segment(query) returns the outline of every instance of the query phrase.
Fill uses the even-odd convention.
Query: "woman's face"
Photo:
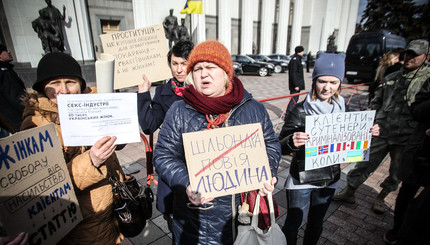
[[[209,97],[217,97],[225,95],[226,90],[224,70],[215,64],[210,62],[200,62],[193,66],[193,78],[195,85],[195,89],[203,95]]]
[[[185,79],[187,76],[186,69],[188,61],[185,59],[181,57],[178,57],[173,54],[172,53],[171,58],[170,66],[172,73],[172,75],[176,78],[178,82],[183,83]]]
[[[397,63],[398,61],[399,63],[399,55],[396,55],[391,58],[391,63],[390,64],[392,65]]]
[[[57,104],[56,94],[80,94],[81,92],[81,84],[80,79],[71,77],[61,77],[52,80],[47,83],[44,88],[44,92],[47,97],[54,103]]]
[[[338,90],[340,86],[340,82],[339,78],[332,76],[321,76],[317,78],[315,86],[316,88],[316,92],[318,99],[322,100],[323,101],[329,102],[330,98],[335,95],[335,94]]]

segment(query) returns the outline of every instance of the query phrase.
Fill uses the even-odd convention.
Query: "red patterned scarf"
[[[172,84],[171,86],[175,94],[180,97],[183,97],[183,92],[184,88],[183,83],[178,82],[175,78],[172,78],[171,80]]]
[[[185,88],[183,93],[185,101],[192,106],[202,113],[205,114],[208,121],[208,129],[213,128],[223,123],[228,117],[230,110],[235,106],[241,102],[244,96],[244,88],[241,82],[238,78],[234,77],[230,87],[228,87],[225,95],[218,97],[208,97],[201,94],[191,85],[190,85]]]

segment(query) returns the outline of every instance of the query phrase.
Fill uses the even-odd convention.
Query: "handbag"
[[[267,229],[263,230],[258,227],[258,216],[260,208],[260,195],[258,194],[256,198],[255,205],[252,218],[251,225],[238,225],[238,235],[233,245],[285,245],[287,244],[285,236],[279,226],[275,221],[274,207],[273,202],[273,198],[272,194],[267,195],[269,204],[271,226]]]
[[[269,212],[269,205],[267,197],[264,197],[260,196],[260,200],[258,222],[258,227],[262,229],[265,229],[271,226],[271,224]],[[257,194],[258,190],[253,190],[245,193],[241,193],[241,199],[242,203],[247,203],[249,206],[249,212],[253,212],[254,211]],[[280,211],[278,206],[275,200],[273,200],[275,218],[276,218],[280,215]]]
[[[302,184],[311,184],[317,186],[328,186],[334,183],[340,179],[340,168],[339,164],[335,165],[317,169],[301,171],[299,173],[299,183]]]
[[[123,182],[119,181],[116,177],[110,176],[108,181],[112,184],[114,213],[115,217],[118,222],[120,231],[125,237],[133,237],[139,234],[143,230],[146,225],[146,220],[152,218],[152,204],[154,197],[152,190],[148,187],[144,188],[140,186],[136,179],[132,176]]]

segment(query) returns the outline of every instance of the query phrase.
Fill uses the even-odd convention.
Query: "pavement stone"
[[[392,193],[386,198],[387,210],[384,214],[376,214],[370,209],[380,189],[379,184],[388,176],[389,156],[375,172],[357,191],[356,204],[350,204],[333,201],[325,218],[324,229],[318,244],[328,245],[333,244],[384,244],[382,236],[393,225],[393,209],[398,191]],[[239,76],[244,86],[257,100],[284,96],[289,94],[287,72],[266,77],[248,76]],[[160,213],[156,210],[154,200],[153,207],[153,215],[142,233],[133,238],[126,238],[121,245],[149,244],[153,245],[164,244],[172,244],[172,234],[168,231],[166,222]],[[123,149],[116,152],[123,168],[137,178],[140,184],[146,184],[146,157],[144,144],[140,142],[126,145]],[[277,223],[282,226],[285,222],[287,205],[285,192],[283,185],[288,174],[291,157],[283,155],[278,172],[279,182],[275,189],[274,197],[280,209],[280,215],[277,219]],[[351,111],[362,110],[367,106],[367,86],[362,86],[356,89],[344,89],[341,94],[346,101],[350,100],[349,106]],[[284,98],[270,101],[263,102],[275,127],[277,135],[282,127],[283,119],[282,115],[289,100]],[[338,186],[337,193],[346,187],[346,173],[352,168],[354,164],[341,164],[342,174]],[[311,88],[311,73],[305,73],[306,89]],[[299,233],[298,245],[303,242],[303,236],[306,222],[304,222]],[[137,91],[136,87],[123,90],[129,92]],[[153,183],[150,188],[156,193],[156,187]],[[156,143],[158,131],[154,135],[154,144]],[[151,94],[154,95],[155,87],[151,87]],[[341,84],[346,87],[352,84]],[[300,96],[301,101],[306,96]]]

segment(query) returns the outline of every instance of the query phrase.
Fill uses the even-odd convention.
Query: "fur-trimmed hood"
[[[24,119],[29,116],[34,116],[38,113],[49,121],[59,125],[59,121],[58,110],[57,105],[51,101],[43,94],[39,93],[31,88],[27,88],[25,93],[22,97],[22,101],[25,107],[23,115]]]
[[[25,94],[21,98],[23,105],[24,103],[25,109],[23,115],[23,119],[29,116],[36,116],[39,112],[41,116],[50,122],[52,122],[58,125],[60,124],[59,120],[58,109],[57,104],[53,103],[46,95],[42,94],[31,88],[27,88]],[[87,87],[83,93],[95,93],[97,89]]]

